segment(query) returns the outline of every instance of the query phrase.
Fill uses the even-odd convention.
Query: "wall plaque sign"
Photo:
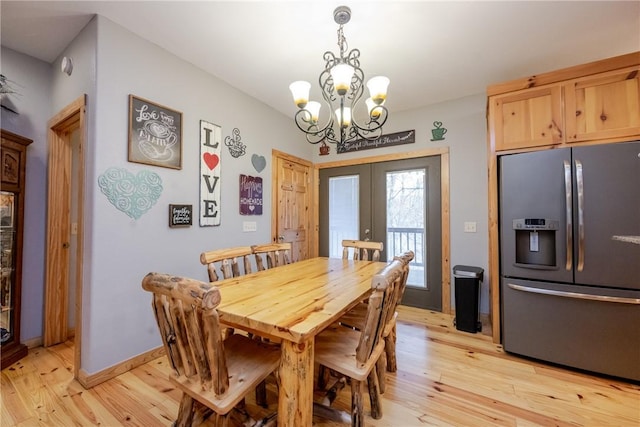
[[[239,193],[240,195],[240,215],[262,215],[263,195],[263,179],[260,177],[254,177],[240,174],[240,189]]]
[[[176,169],[181,169],[182,133],[182,113],[137,97],[130,94],[129,99],[129,126],[128,161]]]
[[[169,204],[169,225],[171,228],[184,227],[188,227],[192,225],[192,205],[174,204]]]
[[[377,148],[387,147],[391,146],[415,143],[415,130],[409,130],[391,134],[383,135],[374,140],[360,139],[346,145],[341,146],[337,146],[337,154]]]
[[[220,170],[222,131],[220,126],[201,120],[200,123],[200,226],[216,226],[220,225],[220,202],[221,198],[220,183]]]

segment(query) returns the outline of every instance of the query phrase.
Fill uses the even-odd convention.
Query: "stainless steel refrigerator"
[[[504,155],[499,158],[500,253],[502,328],[502,342],[506,351],[584,370],[640,381],[640,141],[636,141]]]

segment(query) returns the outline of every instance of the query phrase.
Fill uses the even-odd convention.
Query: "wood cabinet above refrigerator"
[[[617,140],[632,139],[640,132],[640,51],[630,54],[517,80],[488,87],[488,126],[491,150],[498,152],[539,147],[551,147],[564,144],[616,138]]]

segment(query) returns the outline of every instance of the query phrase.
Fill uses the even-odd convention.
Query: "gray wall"
[[[24,298],[22,340],[30,340],[42,336],[47,159],[46,122],[58,111],[83,94],[87,94],[87,139],[85,175],[85,221],[82,356],[82,367],[89,375],[161,345],[149,304],[149,296],[140,289],[140,280],[148,271],[160,271],[206,279],[205,269],[199,264],[198,255],[205,250],[270,240],[271,202],[270,184],[272,148],[317,162],[348,158],[352,154],[318,158],[317,147],[306,143],[292,120],[102,17],[96,17],[54,63],[50,65],[2,47],[2,72],[25,88],[22,96],[14,101],[22,114],[11,117],[2,112],[2,127],[35,140],[29,149],[26,210]],[[466,264],[487,267],[486,153],[484,113],[485,97],[480,94],[414,111],[392,113],[384,133],[416,128],[417,142],[411,145],[363,152],[358,155],[369,156],[436,146],[429,139],[433,121],[441,121],[448,130],[445,140],[437,144],[450,146],[451,194],[451,265]],[[193,204],[196,215],[199,196],[199,120],[205,120],[222,126],[224,139],[237,126],[247,147],[247,154],[235,160],[223,146],[221,165],[222,173],[222,224],[218,227],[199,227],[196,220],[194,226],[184,229],[170,229],[167,224],[167,205],[171,203]],[[127,162],[127,114],[129,93],[183,112],[183,168],[175,170]],[[133,220],[112,206],[98,188],[96,179],[109,167],[124,168],[133,173],[148,169],[160,175],[164,189],[156,205],[138,220]],[[238,178],[240,173],[261,176],[265,181],[263,215],[249,218],[257,222],[258,232],[244,233],[238,207]],[[68,77],[59,71],[61,56],[73,57],[74,73]],[[267,167],[258,174],[251,165],[251,154],[263,155],[267,160]],[[463,221],[477,221],[479,230],[474,234],[461,232]],[[488,299],[483,289],[482,311],[488,312]]]

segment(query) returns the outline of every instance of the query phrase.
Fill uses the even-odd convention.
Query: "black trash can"
[[[456,315],[454,322],[456,329],[471,333],[475,333],[482,330],[482,325],[479,319],[479,297],[480,283],[483,279],[483,269],[479,267],[460,265],[453,266],[453,272],[455,279],[455,303]]]

